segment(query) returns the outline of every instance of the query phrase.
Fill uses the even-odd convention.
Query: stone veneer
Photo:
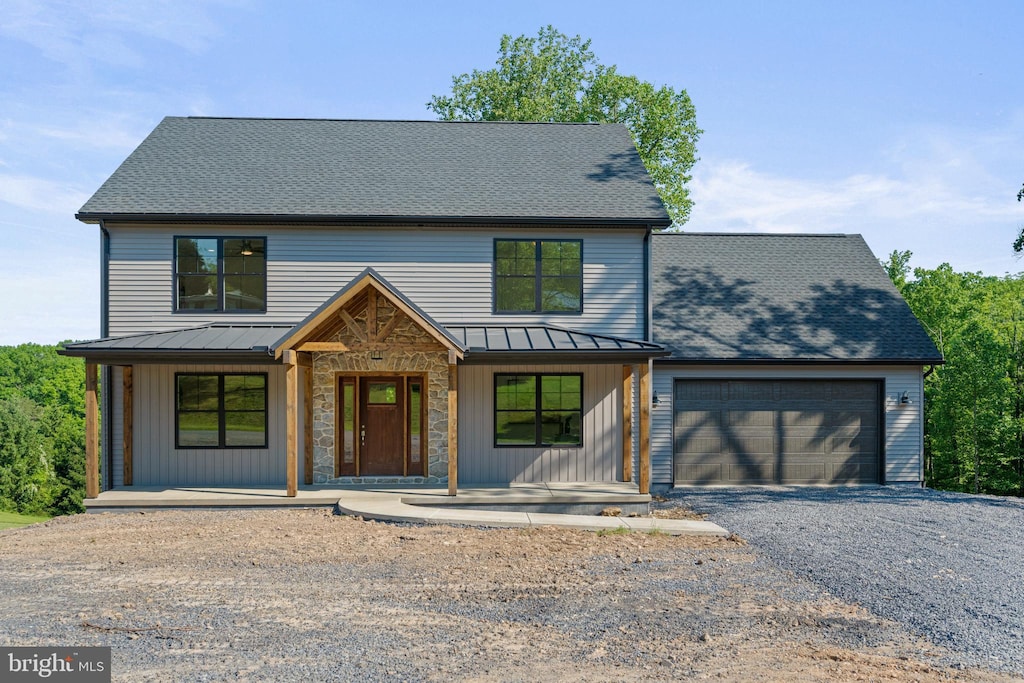
[[[381,345],[382,360],[371,359],[369,350],[342,352],[313,352],[313,400],[314,484],[405,483],[447,483],[448,445],[448,350],[404,315],[393,331]],[[336,409],[336,377],[347,372],[355,373],[396,372],[427,375],[427,476],[393,477],[335,477]],[[379,296],[378,319],[381,328],[398,312]],[[345,328],[330,341],[340,341],[351,347],[360,344]],[[366,318],[365,309],[354,319],[362,325]],[[387,348],[391,344],[401,348]]]

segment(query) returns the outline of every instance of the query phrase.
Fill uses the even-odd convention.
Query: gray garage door
[[[873,381],[847,381],[801,380],[763,381],[676,380],[674,387],[674,479],[676,484],[826,484],[879,482],[881,382]]]

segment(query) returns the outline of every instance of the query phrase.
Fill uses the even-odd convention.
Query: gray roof
[[[94,360],[143,361],[175,360],[193,356],[206,362],[222,359],[270,362],[273,358],[269,347],[292,325],[260,324],[229,324],[213,323],[185,329],[148,333],[71,343],[62,350],[63,355],[87,357]]]
[[[538,123],[278,119],[166,117],[83,206],[77,218],[88,221],[117,218],[162,219],[201,217],[276,220],[413,220],[436,221],[481,220],[669,224],[668,216],[638,155],[628,131],[622,124],[562,124]]]
[[[669,360],[692,362],[739,361],[783,361],[942,362],[939,352],[860,235],[723,234],[665,233],[654,235],[652,253],[653,339],[673,352]]]
[[[570,357],[577,360],[582,354],[594,359],[607,358],[645,358],[667,355],[660,345],[642,341],[584,332],[546,325],[495,326],[491,325],[470,325],[466,326],[447,326],[448,331],[467,349],[466,358],[492,361],[499,356],[517,357],[522,359]]]

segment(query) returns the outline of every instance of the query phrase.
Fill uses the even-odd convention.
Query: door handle
[[[361,444],[365,445],[365,425],[361,425],[361,429],[360,433],[361,439]]]

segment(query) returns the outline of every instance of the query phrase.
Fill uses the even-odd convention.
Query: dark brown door
[[[404,377],[366,377],[360,379],[360,403],[359,410],[360,432],[360,475],[366,476],[379,475],[404,475],[405,454],[404,449]]]

